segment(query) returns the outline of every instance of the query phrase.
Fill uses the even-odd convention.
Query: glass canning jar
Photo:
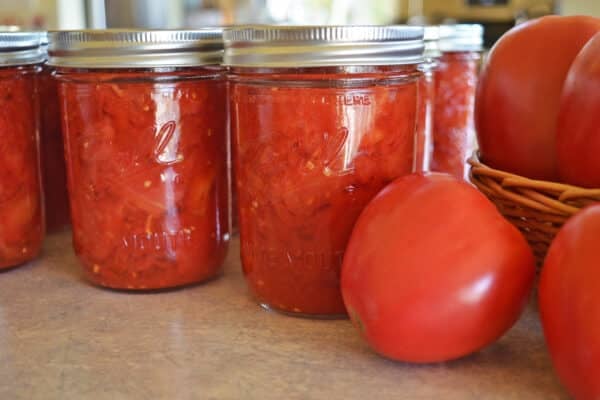
[[[315,316],[333,316],[346,314],[338,282],[345,248],[354,224],[365,205],[389,182],[412,171],[418,108],[418,86],[423,49],[423,29],[418,27],[257,27],[234,28],[225,32],[225,64],[229,66],[230,103],[239,207],[242,265],[249,287],[263,307],[296,315]]]
[[[418,172],[430,171],[431,160],[433,151],[433,121],[435,101],[435,71],[437,67],[441,53],[438,46],[439,36],[439,26],[426,26],[424,29],[424,37],[425,45],[424,60],[420,67],[423,74],[419,82],[419,101],[420,101],[415,148],[415,164],[414,169]]]
[[[0,32],[0,269],[13,267],[35,258],[40,250],[44,233],[43,199],[41,189],[38,144],[39,111],[36,81],[44,58],[40,45],[41,36],[38,32]]]
[[[218,65],[222,57],[222,31],[217,28],[193,31],[81,31],[50,33],[49,64],[56,68],[61,104],[75,250],[91,282],[112,288],[141,290],[174,287],[206,280],[218,274],[225,256],[229,238],[225,80],[223,70]]]
[[[431,167],[432,171],[447,172],[459,178],[466,178],[468,170],[466,161],[476,147],[476,138],[474,126],[474,112],[475,94],[478,77],[480,60],[483,43],[483,27],[479,25],[441,25],[440,30],[439,48],[442,53],[434,73],[435,85],[435,97],[433,135],[434,140]]]
[[[39,78],[38,85],[40,108],[40,150],[45,206],[45,215],[46,229],[49,233],[59,231],[70,224],[69,203],[66,179],[66,171],[63,140],[61,132],[61,125],[57,82],[52,75],[53,68],[44,62]],[[42,48],[47,58],[47,35],[44,31],[42,35]]]

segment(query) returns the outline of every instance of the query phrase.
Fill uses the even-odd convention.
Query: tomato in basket
[[[580,50],[593,35],[600,30],[600,19],[588,16],[548,16],[529,21],[510,30],[494,45],[483,68],[477,92],[475,117],[478,140],[482,161],[492,167],[534,179],[558,180],[556,145],[556,124],[559,110],[561,91],[570,66]]]
[[[556,145],[560,178],[568,183],[586,187],[600,188],[600,42],[600,32],[591,39],[576,57],[570,69],[562,91],[561,104],[558,119]]]

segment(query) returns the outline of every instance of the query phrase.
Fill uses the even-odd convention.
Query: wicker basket
[[[504,216],[514,225],[521,230],[533,249],[537,261],[540,266],[551,242],[558,231],[568,218],[584,207],[595,202],[600,202],[600,189],[587,189],[566,184],[528,179],[521,176],[491,168],[481,163],[475,153],[468,161],[471,166],[470,181],[493,202]]]

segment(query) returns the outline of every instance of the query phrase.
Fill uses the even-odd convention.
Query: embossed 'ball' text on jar
[[[203,281],[218,274],[225,256],[229,239],[225,78],[222,68],[218,66],[222,58],[222,31],[217,28],[192,31],[87,31],[51,32],[49,38],[49,64],[56,68],[55,74],[59,85],[75,250],[90,280],[99,285],[113,288],[138,290],[167,288]]]
[[[292,27],[249,26],[225,30],[225,63],[229,68],[231,123],[239,204],[242,265],[249,287],[263,307],[295,315],[315,317],[333,317],[346,314],[339,286],[339,277],[344,250],[356,219],[367,203],[389,182],[412,171],[418,108],[418,86],[423,50],[423,28],[402,26]]]

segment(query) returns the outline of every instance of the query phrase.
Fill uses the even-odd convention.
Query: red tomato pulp
[[[35,79],[40,67],[32,66],[29,67],[10,67],[0,68],[0,269],[15,266],[32,259],[39,253],[44,235],[43,208],[39,170],[38,137],[38,117]]]
[[[226,252],[228,236],[228,199],[225,89],[222,72],[202,69],[189,69],[167,72],[118,70],[114,71],[91,70],[85,71],[58,68],[58,74],[63,117],[75,249],[91,281],[104,286],[129,289],[152,289],[176,286],[205,280],[218,273]]]
[[[440,58],[435,73],[435,98],[433,132],[433,154],[431,164],[431,171],[446,172],[458,178],[466,178],[466,162],[475,148],[474,113],[475,90],[477,84],[480,56],[478,52],[447,52]]]
[[[70,221],[68,196],[66,178],[66,171],[63,140],[61,131],[60,108],[57,83],[51,75],[51,68],[44,67],[39,77],[39,94],[41,114],[40,137],[40,149],[45,203],[46,229],[50,232],[56,231],[68,225]]]
[[[372,68],[363,73],[340,73],[338,69],[275,70],[252,73],[240,68],[231,75],[232,128],[236,144],[236,166],[243,268],[250,287],[260,302],[273,308],[292,313],[329,315],[345,313],[339,286],[339,273],[345,247],[356,219],[369,200],[388,183],[397,177],[412,172],[417,106],[417,86],[420,75],[414,66]]]

